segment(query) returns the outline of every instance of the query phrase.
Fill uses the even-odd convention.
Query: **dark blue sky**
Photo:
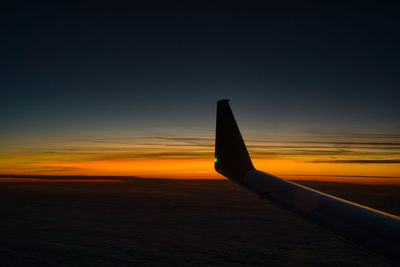
[[[113,134],[153,131],[199,131],[210,132],[214,128],[215,104],[219,98],[230,98],[235,112],[242,126],[255,132],[267,131],[272,128],[301,131],[313,130],[386,131],[398,133],[400,128],[399,88],[400,82],[400,19],[397,1],[349,2],[345,4],[295,1],[272,5],[259,2],[242,3],[233,1],[221,1],[218,5],[204,1],[185,1],[168,5],[154,2],[132,2],[106,1],[81,2],[77,5],[55,1],[41,4],[30,3],[4,8],[1,12],[2,19],[1,66],[0,134],[6,135],[68,132],[78,134],[82,132]]]

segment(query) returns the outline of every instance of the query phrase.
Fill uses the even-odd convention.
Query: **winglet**
[[[233,114],[229,104],[230,100],[226,99],[217,101],[217,118],[216,129],[215,152],[215,167],[216,171],[228,178],[237,182],[241,183],[244,176],[250,171],[254,169],[253,165],[242,137]]]

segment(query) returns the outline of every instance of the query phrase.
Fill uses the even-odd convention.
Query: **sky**
[[[77,3],[54,1],[36,3],[29,1],[3,7],[1,11],[0,78],[0,174],[99,175],[129,175],[142,177],[193,178],[223,178],[213,170],[216,101],[228,98],[256,167],[271,174],[300,179],[334,179],[400,177],[400,65],[399,4],[395,1],[328,2],[270,1],[118,1],[81,1]]]

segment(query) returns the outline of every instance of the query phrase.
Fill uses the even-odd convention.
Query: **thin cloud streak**
[[[50,155],[54,155],[54,158],[68,161],[83,160],[159,158],[207,158],[213,156],[214,138],[196,137],[168,136],[161,134],[152,136],[125,138],[91,138],[66,141],[64,147],[55,147],[52,149],[41,149],[30,152],[30,154],[35,154],[40,161],[43,154],[42,160],[46,160]],[[286,135],[283,140],[279,140],[281,136],[272,136],[263,141],[251,138],[246,140],[250,154],[254,157],[263,158],[280,158],[305,157],[322,157],[320,160],[316,158],[315,162],[330,162],[330,159],[322,158],[329,156],[364,157],[372,163],[373,161],[369,157],[394,157],[400,154],[400,143],[393,140],[387,140],[388,137],[398,136],[396,135],[368,134],[354,134],[356,135],[345,134],[337,136],[332,134],[324,134],[323,139],[315,141],[316,138],[321,138],[321,136],[315,136],[302,136],[304,137]],[[338,138],[352,139],[358,136],[357,140],[338,140]],[[372,143],[371,137],[380,138],[384,137],[385,140],[375,139]],[[379,162],[386,159],[379,159]],[[362,140],[365,136],[367,140]],[[345,162],[349,161],[346,157]]]
[[[337,163],[344,164],[342,163],[347,164],[398,164],[400,163],[400,159],[391,159],[373,160],[366,160],[359,159],[355,160],[335,160],[311,161],[313,163],[334,163],[339,164]]]

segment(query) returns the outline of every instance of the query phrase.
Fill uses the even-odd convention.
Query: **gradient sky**
[[[265,171],[288,177],[331,177],[352,176],[400,177],[400,34],[400,6],[397,1],[366,1],[341,3],[285,1],[269,5],[264,1],[221,1],[217,4],[205,1],[186,1],[163,4],[153,1],[82,1],[77,5],[55,0],[41,4],[30,2],[16,6],[4,7],[1,11],[1,28],[0,174],[48,174],[135,175],[145,177],[209,178],[221,177],[213,169],[213,152],[216,100],[230,97],[233,109],[256,166]]]

